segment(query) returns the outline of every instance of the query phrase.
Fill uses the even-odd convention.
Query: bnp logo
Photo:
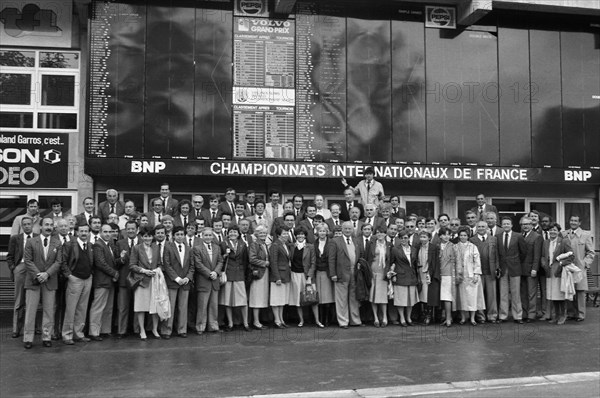
[[[4,26],[4,30],[7,35],[17,38],[24,36],[62,36],[62,30],[56,25],[57,19],[56,13],[50,9],[42,9],[35,4],[30,3],[23,6],[22,11],[14,7],[5,7],[0,12],[0,21]]]

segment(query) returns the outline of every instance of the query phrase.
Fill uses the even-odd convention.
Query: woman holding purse
[[[258,225],[254,232],[255,240],[250,244],[249,251],[249,265],[251,269],[252,280],[250,285],[249,302],[249,306],[253,312],[253,327],[258,330],[266,329],[260,322],[260,308],[269,308],[269,252],[265,241],[267,237],[268,233],[267,227],[263,225]]]
[[[233,330],[233,307],[240,308],[242,316],[243,326],[246,331],[251,331],[248,322],[248,303],[245,284],[245,277],[248,264],[248,253],[246,245],[240,238],[240,233],[238,225],[234,225],[228,229],[228,237],[222,244],[226,266],[227,281],[221,288],[219,292],[219,303],[225,306],[226,316],[228,324],[225,329],[226,332]]]
[[[478,325],[475,319],[476,311],[485,309],[485,304],[483,291],[483,287],[481,281],[481,264],[479,251],[475,245],[469,241],[468,228],[461,227],[458,233],[459,241],[455,246],[456,253],[457,271],[458,308],[461,318],[460,324],[465,324],[465,316],[468,311],[470,318],[470,323],[474,326]]]
[[[142,227],[139,232],[142,237],[142,243],[134,246],[131,253],[129,265],[130,271],[135,273],[142,274],[143,278],[134,292],[134,308],[140,327],[140,337],[143,341],[147,339],[146,332],[144,328],[145,313],[150,311],[150,302],[153,295],[151,279],[156,276],[156,270],[160,265],[161,261],[160,256],[160,251],[157,245],[154,241],[154,230],[147,227]],[[161,339],[158,330],[158,314],[151,314],[152,322],[152,333],[155,339]]]
[[[562,267],[561,262],[556,258],[560,255],[572,251],[570,240],[560,236],[561,226],[557,223],[551,223],[548,232],[549,238],[543,242],[541,263],[546,273],[546,299],[551,302],[554,308],[554,315],[548,322],[563,325],[566,320],[566,310],[565,293],[561,291],[561,279]]]
[[[391,260],[386,269],[386,275],[388,279],[392,281],[394,294],[394,305],[397,309],[400,317],[400,323],[402,327],[413,326],[411,319],[412,307],[419,302],[417,286],[419,281],[417,269],[418,257],[418,250],[410,245],[409,236],[407,230],[401,230],[398,235],[401,244],[392,248],[391,255]]]
[[[316,287],[319,298],[319,312],[323,318],[322,322],[326,327],[329,322],[330,316],[333,316],[332,311],[335,301],[334,287],[329,275],[328,256],[330,243],[329,234],[329,228],[327,224],[323,223],[316,227],[317,235],[317,239],[314,245],[316,260],[316,270],[315,277]]]
[[[288,304],[292,306],[296,306],[299,319],[298,327],[302,328],[304,324],[303,309],[301,305],[301,295],[308,286],[316,290],[316,287],[312,287],[312,281],[314,277],[316,265],[316,257],[314,247],[312,244],[306,242],[306,231],[301,227],[294,228],[294,234],[296,238],[296,244],[292,247],[291,258],[291,280],[289,301]],[[317,327],[324,327],[319,320],[319,315],[318,302],[311,306]]]
[[[444,323],[446,327],[450,327],[452,323],[452,306],[455,301],[456,293],[455,275],[456,273],[456,258],[454,246],[450,241],[451,235],[451,231],[445,227],[441,227],[438,232],[440,241],[436,250],[436,260],[438,263],[435,267],[439,269],[440,281],[440,291],[439,298],[443,305],[445,313],[445,319]]]
[[[366,254],[366,262],[371,265],[372,277],[371,288],[369,294],[369,298],[374,316],[374,327],[386,327],[388,323],[387,315],[388,291],[388,282],[386,277],[385,270],[388,266],[391,259],[391,246],[386,239],[387,233],[384,226],[378,226],[375,231],[377,240],[369,245],[369,250]],[[380,310],[383,319],[380,324],[378,313]]]

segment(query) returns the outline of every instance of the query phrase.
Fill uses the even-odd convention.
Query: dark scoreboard
[[[534,27],[513,26],[514,16],[508,10],[480,20],[476,26],[447,29],[425,28],[423,4],[390,2],[373,5],[366,1],[337,1],[297,0],[293,15],[275,16],[264,13],[246,16],[234,7],[234,1],[93,1],[91,7],[87,147],[88,159],[131,159],[216,160],[467,165],[526,167],[600,166],[599,106],[596,99],[600,84],[600,57],[594,25],[582,20],[539,20]]]

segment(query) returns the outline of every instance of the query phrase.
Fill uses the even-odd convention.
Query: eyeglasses
[[[522,226],[527,225],[533,225],[530,223],[521,223],[520,225]]]
[[[407,236],[404,236],[400,237],[400,239],[409,239],[409,237]]]
[[[192,203],[204,203],[201,201],[195,201]]]
[[[458,224],[453,223],[448,225],[452,226],[460,226],[460,224],[459,224]]]

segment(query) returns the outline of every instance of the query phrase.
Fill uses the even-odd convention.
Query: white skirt
[[[326,271],[316,271],[316,285],[319,296],[319,304],[324,304],[335,303],[334,284],[328,276]]]
[[[289,294],[288,305],[295,306],[300,306],[300,298],[301,292],[303,292],[305,288],[306,284],[306,279],[304,273],[291,272],[291,281],[290,285]]]
[[[247,306],[247,297],[245,285],[245,281],[229,281],[224,285],[220,287],[219,294],[219,304],[230,307]]]
[[[138,286],[134,292],[134,312],[150,312],[150,302],[152,294],[152,283],[149,283],[147,287]],[[112,305],[112,302],[106,305]]]
[[[416,286],[401,286],[393,285],[394,293],[394,306],[408,307],[413,306],[419,302],[418,291]]]
[[[418,293],[419,299],[420,302],[427,303],[428,295],[428,285],[426,282],[426,275],[429,273],[427,272],[418,271],[420,272],[420,276],[422,283],[422,287],[421,292]]]
[[[288,304],[290,287],[290,283],[282,283],[278,286],[275,282],[270,282],[270,306],[283,306]]]
[[[440,293],[440,300],[443,301],[453,302],[454,300],[454,287],[452,281],[452,276],[441,276]]]
[[[255,279],[251,282],[249,297],[249,306],[252,308],[269,308],[269,273],[267,268],[263,276],[263,277],[257,280]]]

